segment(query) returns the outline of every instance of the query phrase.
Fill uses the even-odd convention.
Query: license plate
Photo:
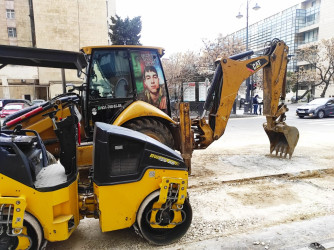
[[[298,113],[305,113],[305,111],[298,111]]]

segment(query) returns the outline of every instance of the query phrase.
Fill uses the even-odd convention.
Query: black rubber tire
[[[171,244],[178,240],[184,236],[188,230],[191,224],[192,220],[192,209],[188,199],[186,199],[182,209],[186,215],[185,221],[181,224],[169,229],[152,228],[146,219],[146,215],[151,212],[149,211],[152,209],[153,203],[157,201],[159,197],[159,191],[155,191],[148,196],[144,201],[138,211],[137,217],[137,221],[138,227],[143,237],[151,243],[157,245],[166,245]],[[150,215],[147,216],[150,218]]]
[[[156,119],[152,118],[137,118],[139,119],[132,120],[128,122],[121,126],[140,132],[153,138],[173,149],[174,149],[174,140],[172,135],[171,132],[168,127],[161,122]]]
[[[40,249],[42,243],[43,233],[41,228],[39,224],[35,218],[31,215],[27,213],[25,213],[23,226],[27,228],[27,234],[30,238],[32,242],[30,249]],[[2,225],[4,226],[4,232],[0,237],[0,249],[16,249],[17,245],[18,245],[19,241],[18,237],[14,237],[14,236],[11,237],[6,234],[7,229],[6,225]],[[6,219],[7,215],[3,217]]]
[[[305,117],[300,115],[299,118],[303,118]]]
[[[323,110],[319,110],[321,111],[318,111],[317,116],[320,120],[321,119],[325,117],[325,114]]]

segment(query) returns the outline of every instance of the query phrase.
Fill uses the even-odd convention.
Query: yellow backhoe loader
[[[282,41],[275,39],[265,48],[262,56],[256,56],[250,59],[254,52],[250,51],[227,58],[222,58],[217,67],[204,107],[203,115],[195,119],[190,119],[189,112],[189,105],[185,103],[180,103],[180,115],[179,120],[172,119],[171,114],[167,87],[160,59],[163,54],[163,49],[154,47],[132,46],[114,46],[86,47],[82,49],[82,53],[4,46],[0,46],[0,61],[3,65],[10,64],[78,69],[78,73],[85,69],[85,81],[82,86],[73,88],[79,90],[80,96],[71,92],[55,98],[41,106],[24,110],[8,117],[4,123],[6,128],[13,129],[19,122],[24,128],[35,130],[40,134],[48,150],[54,155],[58,157],[60,152],[56,136],[53,131],[50,118],[43,115],[52,109],[58,101],[56,119],[65,117],[62,110],[70,96],[77,101],[77,108],[82,116],[80,139],[83,143],[78,149],[78,156],[79,166],[90,166],[92,162],[92,135],[95,122],[102,122],[125,127],[144,133],[172,148],[180,151],[189,169],[191,164],[191,156],[194,149],[205,149],[215,140],[219,139],[224,133],[237,92],[243,81],[263,68],[264,98],[264,113],[267,121],[263,126],[270,140],[270,154],[274,151],[282,157],[291,156],[298,141],[299,134],[297,128],[286,125],[285,120],[285,113],[288,109],[284,103],[285,95],[285,80],[288,58],[288,46]],[[205,116],[208,111],[208,117]]]
[[[189,104],[180,103],[180,119],[176,121],[171,118],[167,89],[161,90],[163,71],[159,67],[162,50],[158,48],[133,46],[88,47],[81,53],[4,46],[0,46],[0,67],[11,64],[63,68],[86,69],[86,82],[78,89],[82,94],[66,93],[38,106],[31,107],[7,118],[0,136],[0,244],[0,248],[35,249],[44,248],[46,241],[59,241],[68,239],[81,220],[86,217],[98,218],[102,232],[110,231],[133,226],[145,239],[155,244],[168,244],[177,240],[187,232],[192,219],[192,213],[187,193],[188,173],[193,150],[205,148],[223,135],[239,87],[246,78],[263,68],[264,79],[264,114],[267,120],[264,127],[270,141],[270,152],[276,150],[276,154],[291,157],[299,137],[298,130],[285,124],[285,113],[287,109],[283,102],[285,94],[284,90],[288,48],[283,41],[275,40],[262,56],[244,60],[254,52],[249,52],[222,59],[217,67],[205,105],[205,111],[201,117],[192,120],[189,115]],[[156,76],[159,80],[159,99],[148,96],[148,82],[157,82]],[[47,150],[60,159],[56,163],[48,154]],[[180,150],[182,157],[172,150],[164,145]],[[208,123],[205,115],[209,111]],[[146,133],[149,137],[133,130]],[[160,140],[161,144],[150,137]],[[134,66],[140,60],[139,67]],[[161,105],[164,99],[167,105]]]

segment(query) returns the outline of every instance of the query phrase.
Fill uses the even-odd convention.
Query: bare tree
[[[288,72],[287,75],[287,81],[286,92],[290,92],[291,91],[295,93],[297,89],[297,84],[302,85],[307,88],[303,94],[298,97],[298,99],[302,99],[306,96],[310,97],[311,95],[310,94],[312,90],[312,86],[315,86],[316,78],[317,78],[316,71],[313,69],[308,67],[300,66],[297,71],[293,72]]]
[[[222,36],[221,33],[218,37],[212,40],[204,39],[203,42],[203,47],[198,53],[194,52],[188,51],[184,53],[178,53],[174,54],[168,59],[163,59],[163,64],[167,80],[170,87],[174,86],[181,83],[191,81],[195,81],[199,78],[203,79],[207,78],[211,79],[214,73],[215,67],[215,61],[219,58],[223,57],[227,57],[241,52],[244,48],[241,41],[230,36]]]
[[[179,102],[186,88],[183,87],[183,83],[190,82],[196,82],[203,81],[207,78],[211,80],[215,70],[215,62],[217,58],[224,57],[239,53],[244,49],[240,40],[235,39],[232,37],[222,36],[221,34],[216,38],[211,41],[207,39],[203,40],[203,48],[198,52],[189,51],[182,53],[177,53],[172,55],[167,59],[163,59],[162,61],[168,85],[169,92],[177,97]]]
[[[211,74],[212,76],[215,69],[215,61],[220,58],[227,57],[244,51],[245,47],[240,39],[235,38],[230,36],[224,36],[220,33],[216,39],[210,40],[206,39],[202,40],[203,44],[203,47],[201,51],[201,55],[200,66],[203,70],[203,71],[207,70],[211,70]]]
[[[175,93],[179,100],[182,98],[182,85],[184,82],[195,81],[199,78],[199,73],[198,64],[199,56],[195,52],[190,51],[182,53],[180,52],[172,55],[167,59],[163,59],[162,62],[164,69],[165,75],[167,80],[169,92],[173,95]]]
[[[329,39],[324,39],[320,42],[304,48],[300,49],[297,54],[298,61],[305,62],[306,66],[307,77],[315,80],[314,85],[315,87],[319,86],[323,88],[323,92],[319,96],[324,97],[328,88],[329,84],[333,81],[334,73],[334,38]],[[303,94],[306,95],[307,93]]]

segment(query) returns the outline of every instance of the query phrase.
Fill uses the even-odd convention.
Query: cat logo
[[[267,63],[267,60],[263,58],[258,60],[257,60],[246,65],[246,66],[249,70],[253,72],[257,70]]]

